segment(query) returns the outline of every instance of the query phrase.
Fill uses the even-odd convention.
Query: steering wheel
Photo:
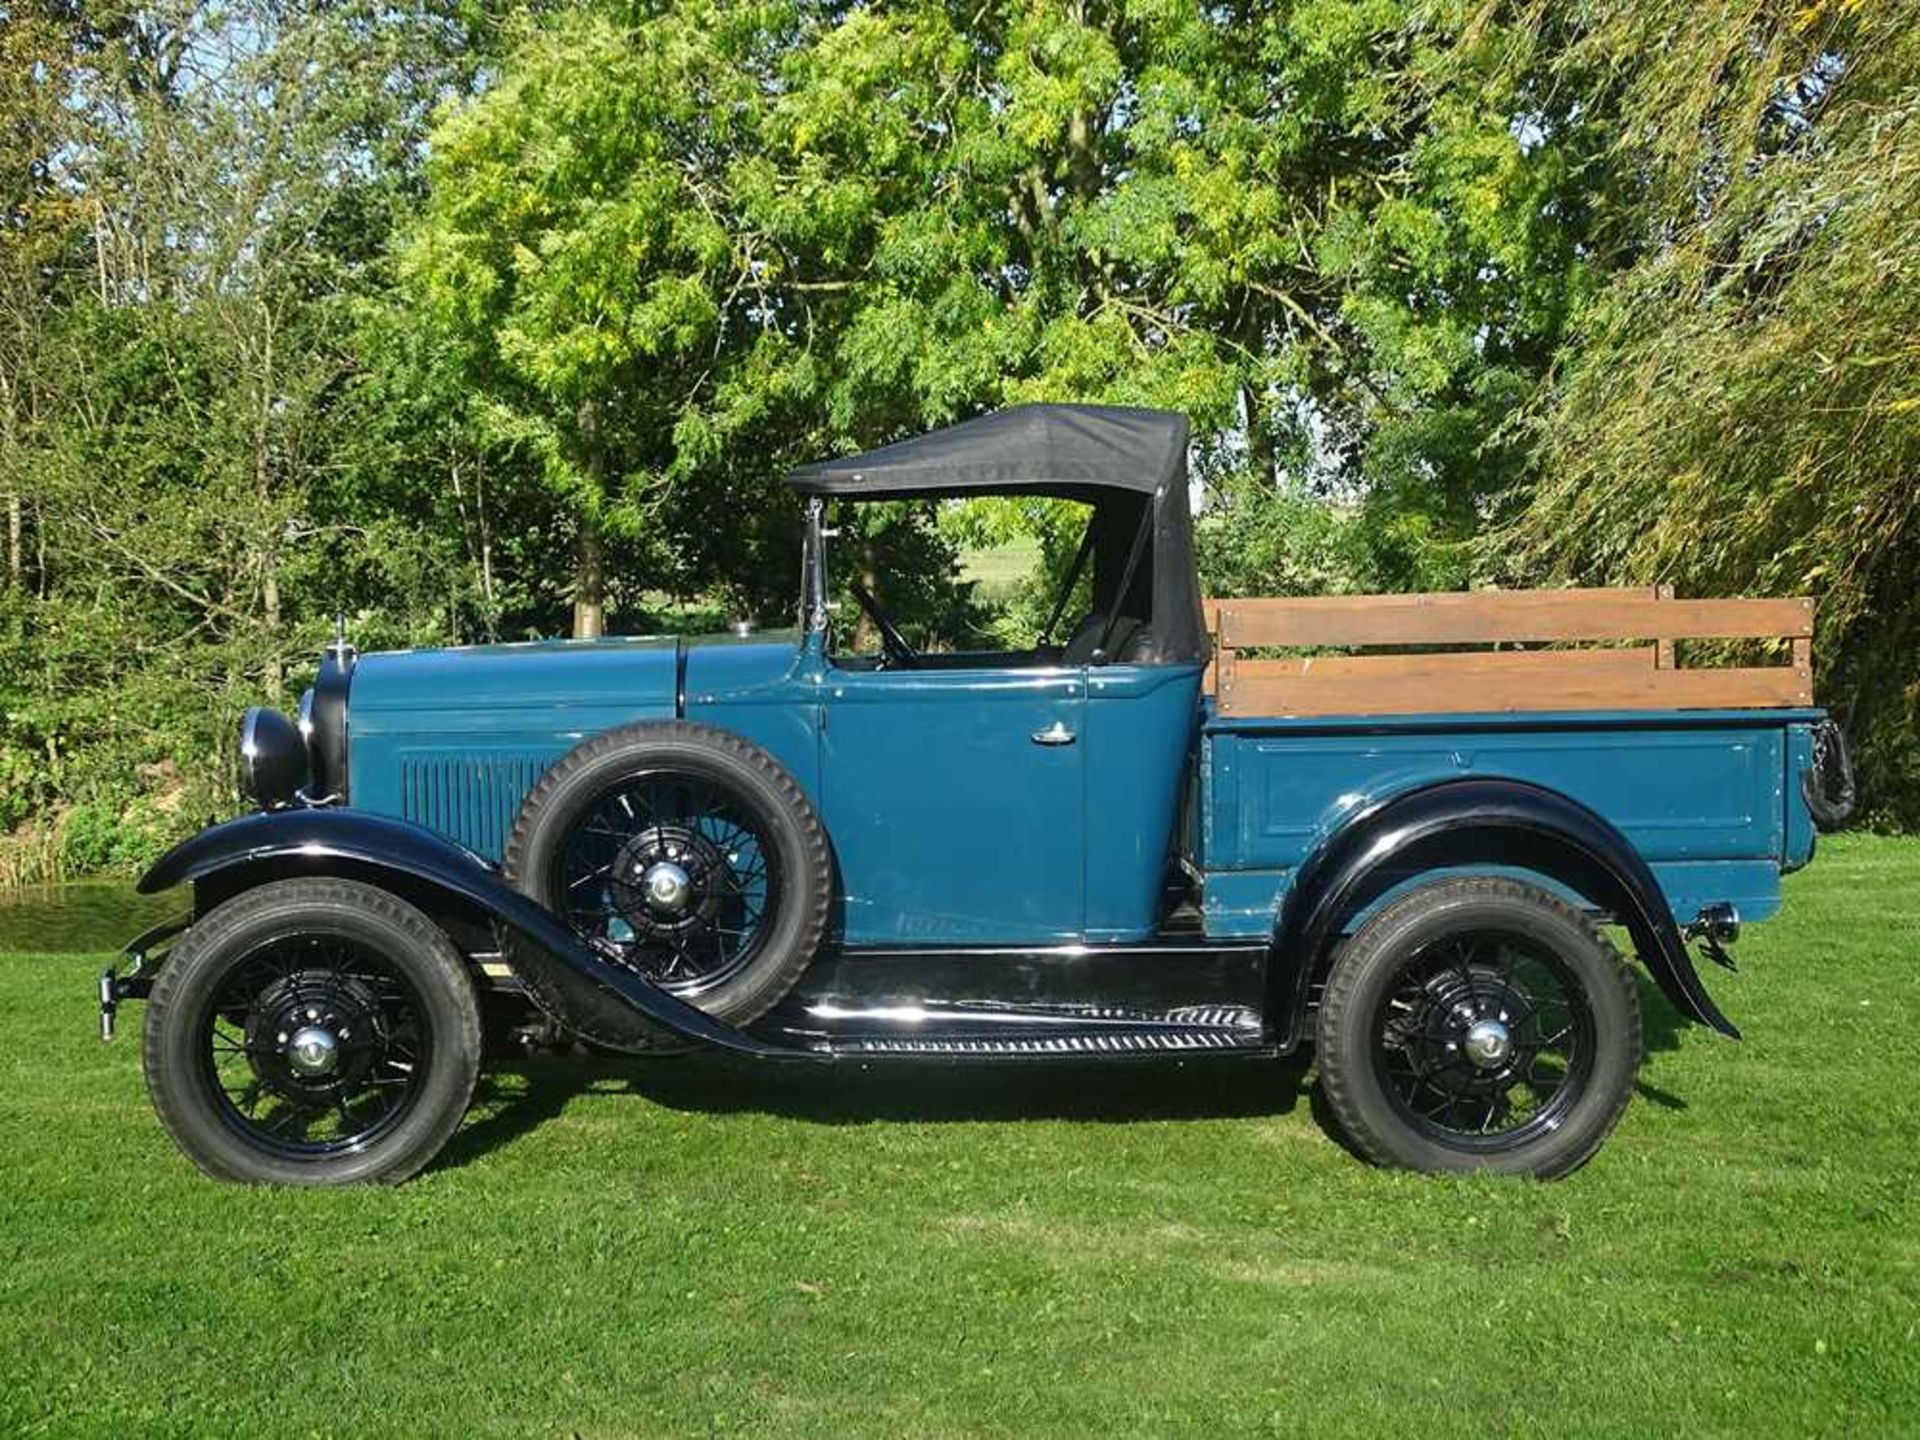
[[[879,631],[885,656],[889,659],[910,666],[920,658],[919,653],[906,639],[892,620],[885,612],[874,595],[858,582],[851,582],[849,587],[858,605]]]

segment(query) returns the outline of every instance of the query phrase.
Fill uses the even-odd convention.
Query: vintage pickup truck
[[[360,655],[336,640],[295,720],[251,710],[239,742],[254,813],[208,829],[158,861],[141,888],[193,887],[190,917],[130,944],[131,969],[101,977],[102,1032],[125,999],[146,998],[145,1069],[158,1116],[194,1162],[219,1178],[303,1184],[403,1179],[428,1163],[461,1121],[482,1059],[482,1009],[514,1004],[551,1033],[639,1054],[705,1047],[761,1063],[1271,1058],[1312,1043],[1324,1095],[1355,1150],[1382,1164],[1562,1175],[1593,1155],[1624,1109],[1642,1050],[1639,988],[1602,927],[1619,926],[1667,1003],[1688,1019],[1737,1034],[1700,983],[1689,944],[1722,959],[1739,926],[1778,907],[1780,883],[1851,804],[1844,743],[1810,699],[1810,601],[1681,601],[1655,590],[1204,601],[1193,562],[1185,419],[1159,411],[1031,405],[792,473],[806,513],[798,631],[783,636],[615,639]],[[873,653],[843,652],[830,601],[828,505],[980,496],[1043,495],[1085,506],[1085,535],[1045,632],[1026,650],[978,654],[917,650],[866,586],[844,586],[880,640]],[[1708,657],[1783,663],[1681,664],[1703,641],[1734,639]],[[1053,630],[1079,595],[1087,612],[1055,641]]]

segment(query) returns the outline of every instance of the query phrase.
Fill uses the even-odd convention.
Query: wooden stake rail
[[[1678,600],[1666,587],[1208,600],[1205,606],[1217,653],[1208,677],[1224,716],[1298,716],[1609,709],[1796,707],[1813,703],[1810,648],[1815,606],[1810,598]],[[1790,641],[1790,661],[1785,665],[1679,667],[1674,642],[1700,639]],[[1245,651],[1324,648],[1501,646],[1518,644],[1589,648],[1517,649],[1431,649],[1405,654],[1255,657]]]

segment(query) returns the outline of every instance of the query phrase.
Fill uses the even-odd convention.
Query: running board
[[[1208,1052],[1256,1052],[1268,1045],[1260,1013],[1254,1006],[1211,1003],[1156,1009],[1078,1005],[1008,1005],[977,1002],[955,1004],[934,1002],[857,1006],[818,1000],[801,1011],[776,1012],[752,1027],[761,1037],[839,1057],[1093,1057]]]
[[[750,1035],[766,1043],[838,1057],[1114,1057],[1196,1053],[1254,1053],[1269,1048],[1265,942],[1217,942],[1195,937],[1162,937],[1141,943],[1044,946],[875,947],[831,949],[819,956],[780,1005],[747,1027]]]
[[[855,1057],[899,1057],[1064,1058],[1187,1053],[1260,1052],[1266,1048],[1260,1032],[1207,1026],[1130,1031],[1090,1030],[1051,1035],[918,1037],[890,1036],[847,1037],[831,1042],[831,1054]]]

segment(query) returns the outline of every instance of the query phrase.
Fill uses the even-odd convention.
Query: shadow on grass
[[[559,1116],[572,1098],[585,1093],[633,1095],[672,1109],[709,1114],[757,1113],[828,1125],[898,1122],[929,1123],[1060,1119],[1116,1123],[1161,1119],[1239,1118],[1290,1114],[1305,1100],[1317,1125],[1338,1143],[1351,1149],[1311,1077],[1312,1052],[1308,1049],[1283,1059],[1209,1058],[1116,1062],[1032,1062],[989,1065],[874,1061],[827,1066],[744,1062],[694,1054],[652,1060],[604,1056],[517,1058],[491,1062],[474,1094],[474,1118],[450,1142],[435,1168],[457,1168]],[[1649,978],[1635,967],[1647,1053],[1674,1050],[1688,1025]],[[1669,1110],[1686,1110],[1686,1100],[1640,1079],[1634,1089],[1643,1100]]]
[[[1633,964],[1631,970],[1636,986],[1641,1013],[1645,1050],[1649,1054],[1677,1049],[1682,1034],[1693,1027],[1693,1023],[1680,1014],[1642,967]]]
[[[1682,1016],[1642,968],[1636,965],[1631,969],[1637,988],[1642,1018],[1644,1049],[1647,1055],[1678,1049],[1682,1034],[1694,1026]],[[1643,1073],[1633,1084],[1636,1096],[1666,1110],[1683,1111],[1689,1107],[1684,1099],[1647,1081]]]
[[[1309,1092],[1308,1060],[1210,1058],[1186,1061],[1076,1062],[938,1066],[895,1062],[828,1066],[761,1064],[690,1055],[673,1059],[545,1058],[500,1062],[483,1075],[473,1100],[478,1117],[460,1130],[444,1151],[436,1168],[459,1167],[556,1116],[580,1094],[630,1094],[672,1109],[709,1114],[764,1114],[829,1125],[899,1122],[927,1123],[1064,1119],[1089,1122],[1256,1117],[1291,1113]]]

